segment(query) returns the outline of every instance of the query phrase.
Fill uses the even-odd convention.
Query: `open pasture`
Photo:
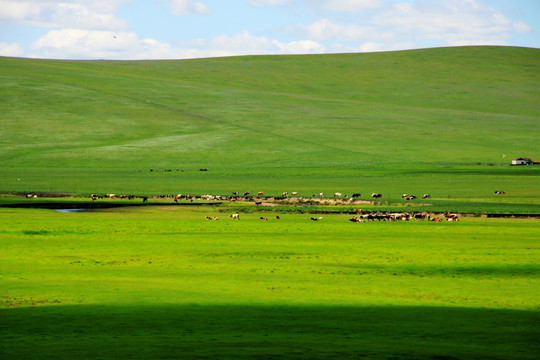
[[[433,223],[428,221],[351,223],[347,214],[324,214],[320,221],[310,221],[310,214],[276,213],[281,219],[260,220],[261,212],[240,213],[240,220],[231,220],[227,206],[151,206],[72,213],[65,213],[44,209],[0,209],[1,272],[2,290],[1,355],[11,358],[30,357],[37,352],[46,353],[48,358],[79,357],[166,357],[183,356],[190,358],[337,358],[469,358],[534,359],[538,352],[540,288],[539,269],[538,220],[463,218],[458,223]],[[217,216],[220,220],[205,221],[205,216]]]
[[[233,191],[262,191],[273,195],[295,190],[305,196],[320,192],[364,193],[379,192],[389,199],[399,199],[402,193],[430,193],[437,198],[491,197],[494,191],[503,190],[510,196],[540,201],[539,166],[520,168],[508,166],[513,157],[540,159],[538,144],[540,49],[497,47],[459,47],[382,53],[302,56],[255,56],[173,61],[60,61],[0,58],[0,131],[3,135],[0,150],[0,191],[84,194],[113,192],[155,195],[164,193],[227,194]]]

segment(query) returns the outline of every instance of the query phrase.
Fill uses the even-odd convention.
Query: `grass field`
[[[456,223],[409,222],[356,224],[348,222],[348,214],[327,214],[318,222],[309,221],[309,214],[280,213],[281,220],[260,221],[260,213],[241,213],[240,221],[229,219],[227,207],[197,206],[149,207],[66,213],[43,209],[1,209],[0,248],[2,289],[0,334],[2,358],[65,357],[100,358],[276,358],[389,358],[462,359],[467,358],[534,359],[538,353],[540,290],[539,273],[538,220],[464,218]],[[220,217],[219,221],[205,221],[207,215]]]
[[[540,160],[539,136],[540,104],[540,49],[502,47],[459,47],[382,53],[293,56],[258,56],[170,61],[65,61],[0,58],[0,359],[128,358],[241,359],[537,359],[540,352],[540,223],[540,166],[509,167],[514,156]],[[228,195],[235,191],[276,196],[296,190],[304,200],[257,207],[251,202],[213,204],[199,200],[177,204],[153,197],[143,206],[140,196],[167,194]],[[355,223],[347,221],[356,207],[369,211],[412,211],[472,213],[459,221],[438,223],[423,221]],[[317,204],[308,199],[322,192],[331,200],[334,192],[363,194],[359,203]],[[88,199],[91,193],[136,194],[137,200]],[[479,214],[528,214],[532,219],[484,218]],[[428,200],[403,201],[403,194],[432,194]],[[33,193],[70,194],[69,198],[23,197]],[[94,207],[93,211],[65,213],[49,209]],[[366,202],[372,192],[384,193],[380,201]],[[239,222],[227,217],[231,213],[240,213]],[[204,216],[219,217],[220,221],[207,221]]]
[[[438,198],[488,198],[498,189],[523,202],[540,199],[539,167],[515,168],[507,166],[513,157],[524,156],[539,160],[539,115],[540,49],[497,47],[462,47],[384,53],[301,56],[260,56],[171,61],[58,61],[0,58],[0,133],[1,190],[15,192],[54,192],[74,194],[107,193],[164,194],[168,193],[227,194],[233,191],[263,191],[272,195],[295,190],[306,196],[315,193],[383,193],[387,199],[399,199],[402,193],[430,193]]]

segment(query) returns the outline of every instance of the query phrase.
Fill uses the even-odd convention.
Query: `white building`
[[[533,165],[533,161],[529,158],[520,158],[522,157],[518,158],[512,159],[511,165]]]

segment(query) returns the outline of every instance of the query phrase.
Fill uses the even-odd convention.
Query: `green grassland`
[[[325,214],[319,222],[310,221],[310,215],[278,212],[280,219],[259,220],[261,213],[241,213],[240,222],[228,218],[229,209],[222,206],[152,206],[77,213],[62,213],[45,209],[1,209],[0,242],[2,297],[0,301],[0,354],[4,358],[69,358],[77,356],[83,358],[288,358],[463,359],[467,358],[534,359],[538,353],[540,290],[539,273],[538,220],[463,218],[460,222],[439,224],[427,221],[350,223],[346,214]],[[219,221],[205,221],[206,215],[219,217]]]
[[[519,156],[540,160],[540,49],[501,47],[459,47],[385,53],[290,56],[254,56],[173,61],[66,61],[0,58],[0,359],[128,358],[251,359],[536,359],[540,350],[540,299],[539,262],[540,166],[512,167],[509,160]],[[356,207],[369,211],[416,211],[473,213],[457,222],[438,223],[423,221],[355,223],[347,221]],[[302,201],[256,206],[251,202],[172,201],[152,198],[143,206],[140,196],[165,194],[230,195],[234,191],[275,196],[297,190]],[[308,198],[319,193],[363,193],[359,203],[319,204]],[[136,194],[136,200],[88,199],[90,193]],[[11,194],[38,193],[72,194],[67,198],[27,198]],[[482,218],[482,214],[530,214],[532,219]],[[430,199],[405,202],[401,194],[432,194]],[[91,212],[61,213],[50,209],[93,207]],[[372,192],[384,193],[380,201],[367,202]],[[217,216],[220,221],[206,221],[205,216]],[[239,222],[227,217],[239,212]]]
[[[492,198],[494,190],[504,190],[514,202],[540,201],[539,167],[516,168],[508,166],[512,157],[525,156],[540,160],[538,125],[540,110],[540,49],[501,47],[459,47],[383,53],[300,56],[257,56],[171,61],[60,61],[0,58],[0,170],[1,191],[16,192],[40,191],[77,194],[106,193],[161,194],[165,193],[228,194],[232,191],[261,191],[275,195],[294,190],[305,196],[315,193],[383,193],[386,199],[399,199],[402,193],[429,194],[440,199]]]

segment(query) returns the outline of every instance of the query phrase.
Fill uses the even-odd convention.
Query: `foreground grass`
[[[282,358],[442,358],[534,358],[538,351],[539,291],[538,220],[526,220],[466,218],[457,223],[406,222],[350,224],[347,215],[327,214],[318,222],[309,221],[309,214],[280,213],[281,220],[260,220],[260,213],[242,213],[240,221],[229,220],[227,207],[151,207],[67,214],[49,210],[0,209],[3,222],[0,229],[0,266],[2,297],[1,354],[9,358],[32,357],[94,357]],[[219,221],[204,221],[206,215],[220,217]]]

